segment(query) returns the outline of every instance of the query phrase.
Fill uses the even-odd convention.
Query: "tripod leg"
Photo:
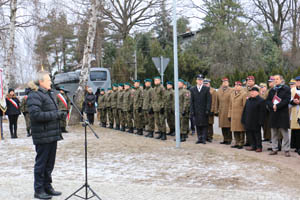
[[[92,193],[93,194],[93,198],[94,196],[98,198],[98,200],[102,200],[93,190],[89,185],[88,188]]]
[[[87,186],[85,184],[76,191],[69,196],[64,200],[66,200],[70,199],[72,196],[76,196],[76,193],[80,191],[81,190]]]

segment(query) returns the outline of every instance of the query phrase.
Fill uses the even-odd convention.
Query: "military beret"
[[[222,78],[223,83],[224,81],[228,81],[230,80],[226,77]]]
[[[247,78],[247,82],[249,80],[255,80],[255,77],[253,76],[248,76]]]
[[[183,82],[181,83],[185,84],[185,81],[182,79],[178,79],[178,82]]]
[[[161,80],[161,77],[159,76],[157,76],[152,79],[157,79]]]
[[[139,82],[140,84],[140,80],[135,80],[132,82]]]
[[[236,85],[242,86],[242,83],[240,81],[236,81],[235,84]]]
[[[140,86],[144,86],[145,85],[141,83]]]
[[[127,84],[127,86],[131,86],[131,84],[127,82],[123,84],[126,86]]]
[[[122,83],[120,83],[119,86],[122,87],[125,85]]]
[[[169,85],[173,85],[173,82],[171,81],[167,81],[166,84]]]
[[[206,78],[205,78],[203,82],[204,83],[210,83],[212,81],[210,79]]]
[[[112,90],[112,88],[108,88],[107,90]]]
[[[297,81],[300,81],[300,76],[298,76],[294,79]]]
[[[114,82],[113,87],[118,87],[119,86],[116,82],[115,84]]]
[[[241,82],[244,83],[247,81],[244,79],[243,78]]]
[[[106,90],[102,88],[100,91],[104,91]]]
[[[145,79],[144,82],[152,82],[152,79]]]

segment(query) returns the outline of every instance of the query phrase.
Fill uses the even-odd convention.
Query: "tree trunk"
[[[10,5],[10,19],[9,38],[9,46],[7,55],[6,60],[4,64],[4,78],[3,80],[5,81],[4,86],[4,94],[6,94],[8,90],[9,87],[11,87],[11,73],[13,69],[12,63],[14,51],[15,33],[16,20],[17,6],[17,0],[11,0]]]
[[[90,19],[89,22],[87,38],[86,44],[84,50],[83,60],[82,65],[80,77],[79,86],[76,92],[76,96],[74,98],[74,103],[80,108],[82,103],[82,99],[84,99],[84,91],[86,84],[87,86],[88,77],[91,65],[92,57],[92,50],[93,50],[96,33],[97,23],[97,16],[100,4],[100,0],[91,0],[92,4],[91,10],[92,14]],[[77,125],[80,120],[80,116],[75,110],[71,115],[70,122],[69,120],[69,125]]]

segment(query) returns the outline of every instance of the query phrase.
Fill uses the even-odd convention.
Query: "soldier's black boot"
[[[153,131],[149,131],[147,135],[145,137],[153,138]]]
[[[161,140],[167,140],[167,138],[166,133],[162,133],[161,136]]]
[[[113,124],[111,122],[109,128],[112,129],[113,129]]]
[[[68,132],[64,126],[61,130],[62,132],[63,133],[68,133]]]
[[[160,132],[158,132],[158,136],[154,138],[157,139],[161,139],[162,135],[162,133]]]
[[[116,125],[115,130],[120,130],[120,125]]]
[[[128,133],[134,133],[134,131],[133,127],[131,128],[129,128]]]
[[[182,134],[180,135],[181,141],[181,142],[185,142],[186,140],[186,134]]]
[[[11,138],[14,138],[13,128],[11,126],[10,129]]]
[[[102,127],[106,128],[106,123],[102,123]]]
[[[31,135],[30,130],[27,130],[27,137],[30,137]]]
[[[137,134],[138,135],[143,135],[143,129],[138,129]]]
[[[125,126],[121,126],[123,127],[120,129],[120,131],[125,132]]]

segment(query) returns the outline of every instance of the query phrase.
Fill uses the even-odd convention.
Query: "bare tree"
[[[6,93],[11,84],[11,72],[13,69],[13,65],[12,67],[13,62],[13,58],[15,43],[15,33],[16,25],[17,7],[17,0],[12,0],[10,3],[10,19],[9,38],[9,46],[8,51],[5,62],[4,67],[4,71],[5,79],[4,79],[6,83],[4,85],[4,92]]]
[[[122,0],[124,1],[118,0],[107,0],[107,3],[103,5],[101,10],[104,14],[104,18],[113,24],[110,27],[110,29],[121,34],[121,39],[125,39],[129,34],[129,33],[134,26],[144,27],[145,26],[149,26],[152,22],[153,17],[155,17],[156,13],[155,14],[154,9],[159,7],[162,0]]]
[[[89,22],[87,38],[86,45],[84,51],[80,77],[79,86],[76,92],[75,103],[76,105],[81,106],[80,104],[82,103],[82,99],[84,99],[84,91],[85,87],[87,84],[89,72],[91,67],[91,63],[93,58],[92,54],[96,35],[97,27],[97,17],[99,10],[100,4],[100,0],[91,0],[92,4],[91,9],[91,16]],[[79,123],[80,117],[78,113],[74,112],[73,114],[72,112],[71,118],[69,124],[71,125],[75,125]]]
[[[292,3],[292,0],[253,0],[255,6],[259,9],[260,13],[263,17],[267,32],[271,33],[273,35],[273,39],[276,43],[278,47],[282,47],[282,35],[284,28],[285,23],[287,22],[288,16],[290,12]]]

